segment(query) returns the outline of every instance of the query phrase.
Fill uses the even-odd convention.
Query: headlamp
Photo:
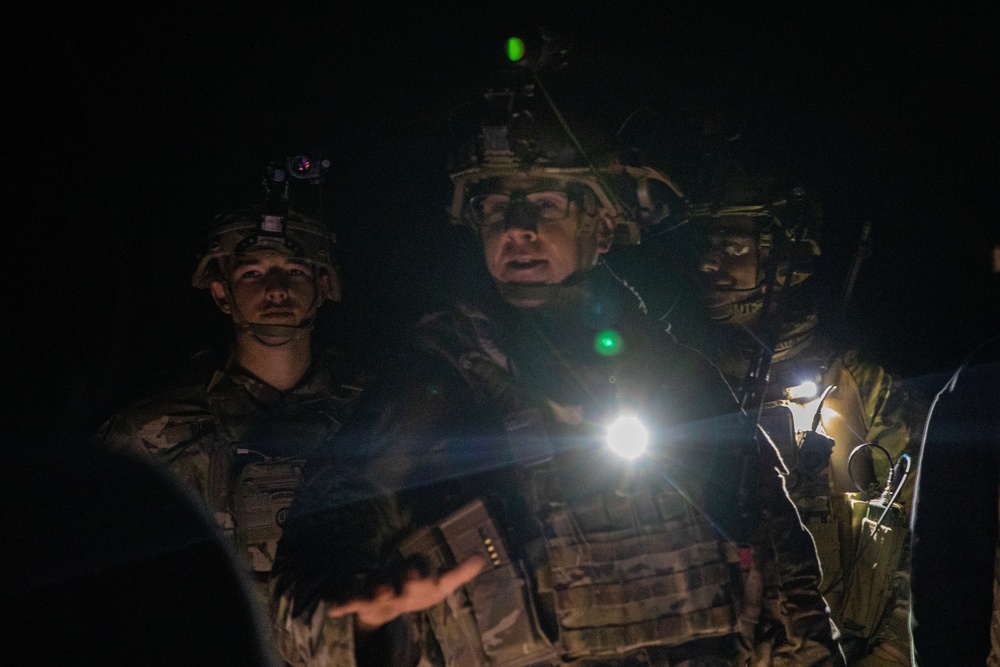
[[[610,449],[625,460],[634,460],[641,456],[648,448],[649,442],[649,432],[640,419],[633,415],[622,415],[609,425],[607,432],[607,443]]]

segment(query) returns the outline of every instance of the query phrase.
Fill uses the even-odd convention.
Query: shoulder
[[[878,387],[891,381],[891,376],[882,365],[872,360],[864,358],[857,349],[851,349],[840,353],[834,361],[845,371],[851,374],[855,381],[861,388],[868,387]]]
[[[497,336],[496,327],[497,315],[480,306],[464,302],[458,302],[449,308],[424,315],[416,323],[412,329],[412,342],[417,345],[429,349],[445,348],[450,349],[460,349],[479,346],[484,339],[496,340]]]
[[[970,353],[945,386],[942,392],[954,392],[959,386],[988,384],[993,385],[1000,384],[1000,337],[996,337],[983,342]]]
[[[830,367],[836,373],[829,381],[841,388],[854,384],[867,422],[873,427],[895,430],[901,433],[906,432],[909,440],[915,443],[922,430],[929,408],[929,398],[919,383],[897,376],[883,365],[864,357],[856,350],[852,349],[837,355]],[[875,434],[869,433],[870,439]]]
[[[207,391],[205,384],[198,383],[161,392],[136,402],[111,417],[102,427],[96,437],[97,441],[113,449],[143,451],[156,455],[175,448],[180,445],[199,439],[214,429],[214,421],[206,399]]]
[[[973,410],[985,409],[987,414],[994,414],[996,405],[1000,402],[1000,337],[995,337],[984,342],[974,349],[938,392],[935,401],[936,410],[942,402],[966,407]]]
[[[893,384],[894,378],[882,365],[872,360],[863,358],[858,350],[850,349],[836,355],[831,363],[832,377],[831,382],[846,390],[852,381],[856,387],[866,411],[870,415],[875,415],[888,398],[890,392],[894,390]]]

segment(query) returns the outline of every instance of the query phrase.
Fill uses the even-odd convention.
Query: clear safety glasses
[[[480,227],[499,225],[515,219],[530,221],[536,223],[549,223],[560,222],[568,217],[572,201],[566,192],[557,190],[545,190],[541,191],[514,191],[507,193],[493,193],[474,196],[468,201],[474,222]]]

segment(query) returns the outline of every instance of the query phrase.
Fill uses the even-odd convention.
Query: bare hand
[[[485,564],[484,558],[472,557],[450,570],[438,576],[422,577],[413,571],[404,583],[398,596],[391,586],[383,586],[378,589],[373,597],[368,599],[353,599],[328,610],[328,616],[336,618],[351,614],[356,614],[356,628],[362,631],[371,631],[391,621],[404,613],[426,609],[442,601],[459,587],[471,580],[480,572]]]

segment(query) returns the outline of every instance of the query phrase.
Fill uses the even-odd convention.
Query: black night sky
[[[228,329],[206,295],[189,287],[190,273],[216,212],[256,201],[263,162],[300,151],[323,151],[333,160],[323,197],[327,219],[339,234],[344,272],[344,303],[327,311],[319,332],[378,355],[422,311],[439,305],[469,269],[454,256],[468,244],[447,224],[444,132],[449,112],[495,83],[504,37],[545,27],[568,38],[570,65],[550,79],[564,101],[610,123],[645,105],[673,118],[714,106],[737,108],[747,117],[746,144],[797,173],[804,187],[819,192],[824,204],[823,284],[831,295],[840,291],[863,220],[873,223],[873,246],[838,332],[902,377],[927,376],[934,391],[967,352],[994,330],[999,278],[990,274],[989,250],[1000,235],[996,224],[998,64],[988,19],[964,7],[935,4],[897,14],[861,6],[821,4],[803,14],[787,9],[682,8],[679,2],[542,3],[538,12],[507,3],[413,3],[404,7],[331,3],[204,3],[204,7],[141,3],[95,9],[76,3],[14,3],[19,11],[5,17],[3,230],[14,271],[5,271],[0,344],[5,353],[4,400],[14,426],[71,438],[91,431],[113,411],[150,390],[199,349],[226,345]],[[613,265],[627,275],[628,252]]]

